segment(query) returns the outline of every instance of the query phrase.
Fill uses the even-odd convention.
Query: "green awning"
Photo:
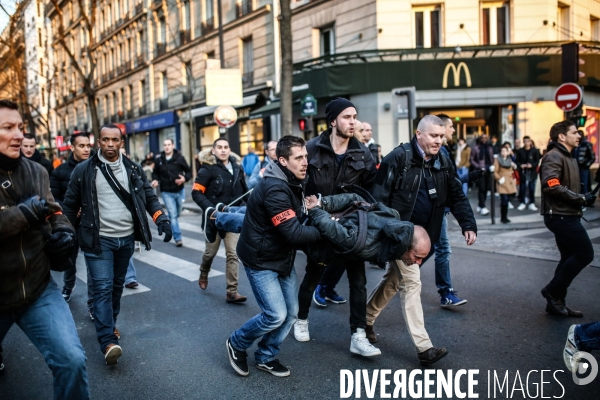
[[[278,114],[280,109],[280,100],[276,100],[270,102],[270,103],[251,112],[249,119],[254,119],[266,117],[271,115]]]

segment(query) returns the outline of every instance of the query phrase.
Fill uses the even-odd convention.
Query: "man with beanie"
[[[307,143],[307,147],[309,162],[306,195],[326,196],[343,193],[346,186],[355,185],[368,189],[372,186],[377,170],[369,149],[354,136],[356,126],[357,112],[353,103],[343,98],[337,98],[326,105],[326,113],[329,126],[328,130]],[[337,295],[333,290],[333,285],[346,270],[350,288],[350,304],[351,352],[366,356],[373,356],[381,354],[380,350],[371,345],[366,337],[366,279],[364,262],[340,257],[337,263],[331,264],[328,269],[328,276],[322,277],[325,268],[309,258],[307,263],[306,272],[298,293],[299,306],[298,321],[294,326],[294,335],[297,341],[309,341],[308,314],[313,294],[320,280],[326,296],[332,298]]]

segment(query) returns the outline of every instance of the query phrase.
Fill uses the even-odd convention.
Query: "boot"
[[[512,222],[507,218],[508,209],[508,205],[505,205],[501,206],[501,223],[508,223]]]

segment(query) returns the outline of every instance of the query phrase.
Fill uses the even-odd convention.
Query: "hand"
[[[38,196],[34,196],[25,200],[18,205],[19,208],[24,215],[28,222],[30,226],[36,225],[41,222],[43,222],[50,213],[49,207],[45,199],[42,199]]]
[[[59,255],[67,255],[71,253],[73,248],[74,242],[74,236],[72,232],[65,230],[58,230],[53,232],[51,237],[46,244],[46,252],[49,253]]]
[[[585,196],[585,203],[584,203],[586,207],[590,207],[593,206],[596,200],[597,196],[593,194],[590,192],[591,193],[587,193],[583,196]]]
[[[469,182],[475,182],[483,176],[485,172],[482,170],[478,169],[473,171],[468,174]]]
[[[183,175],[179,174],[179,178],[175,180],[175,183],[178,185],[183,185],[185,182],[185,177]]]
[[[151,182],[151,186],[154,188],[158,186],[159,184],[160,183],[156,180],[154,180]]]
[[[501,177],[498,181],[499,184],[502,185],[504,184],[506,180],[505,177]]]
[[[467,245],[469,246],[475,243],[477,236],[477,234],[473,231],[465,231],[464,234]]]
[[[261,168],[263,169],[260,169],[259,174],[260,178],[262,179],[264,175],[265,168]]]
[[[318,206],[318,198],[314,195],[310,195],[312,196],[305,197],[305,200],[306,208],[309,210]]]
[[[492,172],[492,174],[495,170],[495,166],[491,165],[493,166],[491,166],[488,168],[489,172]]]
[[[164,232],[165,236],[163,240],[165,242],[169,242],[172,238],[172,231],[169,220],[163,220],[157,224],[158,233],[159,237],[163,235]]]

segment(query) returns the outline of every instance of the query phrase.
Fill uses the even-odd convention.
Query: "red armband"
[[[296,216],[295,212],[291,209],[284,211],[276,215],[271,219],[274,226],[277,226],[282,223],[295,217],[297,217]]]
[[[198,183],[194,183],[192,191],[201,191],[203,194],[206,190],[206,187]]]
[[[159,210],[155,212],[152,217],[153,222],[157,223],[156,222],[157,218],[164,213],[160,210]]]

